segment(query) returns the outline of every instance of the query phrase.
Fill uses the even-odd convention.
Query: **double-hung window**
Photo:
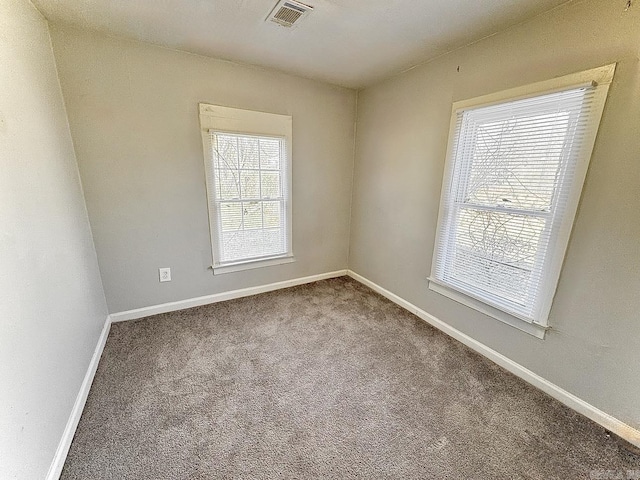
[[[200,119],[205,157],[208,201],[214,273],[223,273],[270,265],[286,263],[293,261],[291,241],[291,117],[287,116],[204,104],[200,104]]]
[[[454,104],[436,240],[429,285],[431,289],[539,337],[544,335],[564,256],[609,86],[616,66],[610,65],[588,71],[488,96]]]

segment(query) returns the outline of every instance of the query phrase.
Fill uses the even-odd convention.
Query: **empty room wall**
[[[575,1],[501,33],[470,45],[358,93],[356,158],[349,268],[602,410],[635,427],[640,427],[640,323],[637,316],[640,309],[640,160],[640,62],[640,6],[634,5],[625,13],[625,1]],[[619,62],[609,95],[550,318],[551,330],[542,341],[428,290],[427,277],[430,273],[452,102],[607,64]]]
[[[76,151],[110,313],[339,270],[347,267],[350,198],[352,181],[355,104],[355,91],[275,72],[54,25],[51,32]],[[202,102],[293,116],[293,249],[297,262],[214,276],[209,268],[212,263],[206,199],[204,164],[197,103]],[[158,283],[158,267],[172,268],[172,283]]]
[[[107,311],[72,144],[46,22],[27,0],[0,0],[0,266],[0,479],[43,479],[50,466],[106,319]]]

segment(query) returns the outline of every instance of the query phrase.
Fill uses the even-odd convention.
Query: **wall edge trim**
[[[58,480],[62,472],[64,465],[67,456],[84,408],[90,389],[98,367],[99,362],[107,340],[111,324],[111,320],[109,315],[107,315],[102,331],[98,339],[96,346],[74,404],[46,477],[47,480]]]
[[[566,406],[588,418],[631,444],[640,448],[640,431],[592,405],[507,357],[469,336],[397,295],[349,269],[347,275],[385,297],[401,307],[414,314],[427,323],[460,342],[530,384],[546,393]]]

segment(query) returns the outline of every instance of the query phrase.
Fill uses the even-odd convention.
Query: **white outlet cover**
[[[167,267],[168,268],[159,268],[159,281],[162,282],[167,282],[171,281],[171,269]]]

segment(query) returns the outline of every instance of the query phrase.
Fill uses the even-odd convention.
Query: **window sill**
[[[430,290],[445,296],[455,301],[518,329],[536,337],[540,339],[544,339],[545,334],[549,327],[536,323],[531,323],[509,314],[466,295],[429,278],[429,282],[428,286]]]
[[[212,267],[214,275],[229,273],[264,267],[285,264],[295,262],[295,257],[292,255],[287,255],[283,256],[274,257],[245,261],[216,266]]]

